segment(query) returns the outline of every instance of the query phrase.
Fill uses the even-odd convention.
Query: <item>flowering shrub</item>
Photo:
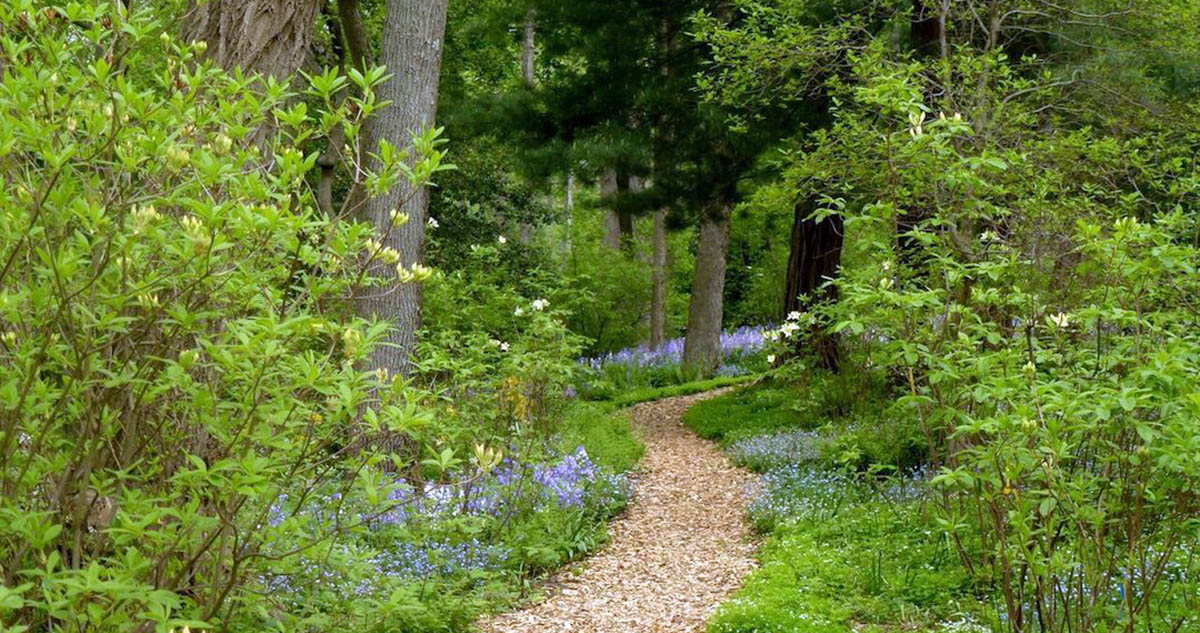
[[[349,299],[362,289],[378,292],[375,272],[393,263],[370,245],[374,228],[323,212],[309,183],[321,145],[339,127],[358,156],[360,126],[379,107],[369,94],[385,74],[380,68],[346,77],[330,72],[310,77],[303,102],[282,83],[226,73],[199,59],[203,44],[176,44],[150,5],[84,1],[52,8],[22,0],[0,4],[0,274],[0,624],[38,631],[121,631],[228,625],[260,601],[247,584],[289,564],[300,552],[336,554],[335,539],[359,527],[349,522],[266,521],[271,508],[284,493],[329,513],[338,503],[318,490],[378,496],[377,483],[361,475],[387,459],[360,438],[418,427],[424,412],[397,404],[425,398],[402,383],[381,382],[357,369],[384,328],[355,318]],[[379,171],[353,170],[369,193],[380,192],[404,177],[423,186],[440,167],[434,132],[417,140],[414,151],[382,146]]]
[[[1200,372],[1194,298],[1199,295],[1195,168],[1143,160],[1136,147],[1150,146],[1169,154],[1154,137],[1100,141],[1089,131],[1051,136],[1011,151],[973,146],[976,127],[956,116],[921,116],[922,92],[905,77],[882,73],[847,97],[867,112],[861,120],[842,112],[830,149],[885,133],[891,140],[876,164],[906,164],[898,180],[877,180],[865,173],[856,186],[870,186],[879,196],[845,215],[861,265],[844,269],[830,329],[851,352],[843,371],[880,374],[896,389],[897,406],[879,428],[910,425],[925,439],[925,457],[937,469],[933,482],[943,527],[966,567],[997,591],[998,621],[1007,631],[1094,631],[1154,628],[1180,630],[1194,620],[1200,576],[1195,561],[1200,432]],[[896,223],[906,211],[934,198],[947,201],[911,232],[912,252],[897,252]],[[884,130],[871,123],[882,111],[894,117]]]

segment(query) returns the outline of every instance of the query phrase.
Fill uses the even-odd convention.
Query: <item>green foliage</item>
[[[959,564],[952,547],[938,533],[937,526],[909,507],[896,508],[879,501],[846,505],[834,516],[817,520],[802,519],[780,526],[761,549],[761,567],[750,576],[742,590],[716,612],[706,629],[711,633],[825,632],[840,633],[849,630],[878,632],[897,630],[954,631],[953,622],[963,620],[964,610],[975,608],[970,578]]]
[[[291,520],[265,525],[271,506],[284,496],[311,497],[314,508],[327,504],[333,491],[379,497],[378,481],[356,475],[387,458],[381,451],[351,448],[380,432],[414,433],[429,417],[412,405],[422,394],[355,370],[384,328],[355,318],[347,299],[363,288],[375,292],[374,271],[393,264],[370,244],[373,228],[320,213],[309,184],[322,140],[339,127],[355,150],[363,120],[378,108],[370,93],[384,72],[313,75],[302,102],[283,83],[226,73],[198,59],[202,44],[178,45],[146,8],[88,1],[54,9],[18,1],[0,8],[0,170],[6,184],[0,198],[0,559],[5,594],[0,619],[37,630],[165,630],[185,624],[211,626],[262,606],[255,589],[270,570],[301,550],[320,552],[358,525]],[[380,146],[381,171],[360,173],[369,192],[378,192],[405,178],[421,186],[441,167],[434,132],[416,140],[416,150]],[[354,84],[354,117],[334,104]]]
[[[615,472],[623,472],[633,469],[640,460],[645,446],[634,436],[629,418],[623,413],[608,413],[599,405],[588,403],[580,403],[568,409],[558,432],[559,440],[564,451],[571,450],[578,446],[583,446],[596,463]]]
[[[684,422],[702,437],[718,440],[725,444],[741,438],[784,429],[814,429],[825,422],[810,391],[791,386],[767,382],[698,403],[688,410],[684,417]]]

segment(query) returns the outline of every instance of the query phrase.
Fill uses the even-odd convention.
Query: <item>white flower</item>
[[[1061,312],[1056,314],[1049,317],[1049,320],[1057,326],[1057,327],[1062,328],[1068,327],[1070,320],[1069,316]]]
[[[501,351],[506,353],[509,349],[509,344],[506,342],[501,342],[499,346]]]
[[[519,306],[514,310],[514,316],[519,317],[523,316],[525,312],[523,308]]]
[[[427,224],[431,229],[435,229],[440,226],[437,220],[431,216],[427,219]]]
[[[909,114],[910,125],[911,123],[910,134],[915,138],[923,135],[923,130],[922,123],[926,120],[926,116],[924,112],[915,112]]]
[[[501,244],[505,244],[507,243],[507,239],[503,235],[499,235],[501,236],[498,236],[498,242]]]
[[[770,354],[765,358],[767,358],[767,362],[770,364],[774,364],[776,357],[774,354]]]
[[[787,321],[795,321],[799,320],[801,315],[799,311],[791,311],[787,316]]]
[[[537,299],[532,302],[532,306],[533,310],[537,311],[541,311],[547,307],[548,307],[549,303],[546,299]]]

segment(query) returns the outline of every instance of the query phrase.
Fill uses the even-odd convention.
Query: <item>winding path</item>
[[[479,624],[484,633],[689,633],[702,630],[711,611],[741,585],[742,580],[754,567],[755,540],[745,514],[746,491],[753,481],[752,476],[732,465],[713,443],[702,440],[682,426],[681,417],[691,404],[721,393],[713,392],[636,405],[632,410],[634,426],[647,445],[641,472],[636,479],[636,493],[626,513],[610,526],[610,544],[588,560],[582,573],[561,572],[549,581],[549,598],[525,609],[495,616]]]

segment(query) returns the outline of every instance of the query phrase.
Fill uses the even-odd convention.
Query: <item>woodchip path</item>
[[[495,616],[479,624],[485,633],[688,633],[701,630],[712,611],[741,585],[742,580],[754,567],[755,540],[745,513],[746,493],[754,478],[731,464],[715,445],[699,438],[681,424],[681,416],[691,404],[719,393],[711,392],[636,405],[632,410],[634,425],[647,445],[641,473],[636,476],[636,493],[627,511],[610,526],[610,544],[587,561],[582,573],[561,572],[548,583],[548,598],[525,609]]]

